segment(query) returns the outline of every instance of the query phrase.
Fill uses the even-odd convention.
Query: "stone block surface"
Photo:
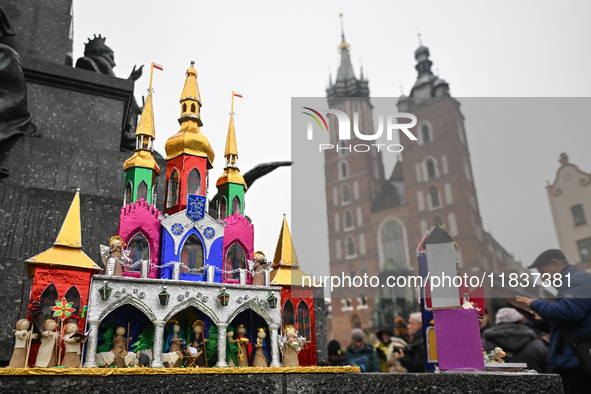
[[[70,38],[70,31],[72,19],[72,0],[54,0],[50,1],[28,0],[4,0],[1,5],[7,14],[15,35],[14,40],[17,52],[23,57],[30,57],[60,64],[65,64],[68,52],[71,47]]]
[[[0,392],[5,393],[98,393],[120,391],[130,394],[139,393],[166,393],[205,392],[209,394],[217,394],[280,393],[284,394],[301,393],[421,393],[438,394],[443,393],[474,394],[495,392],[527,394],[532,393],[563,393],[560,377],[556,375],[430,374],[376,374],[354,373],[332,374],[295,374],[227,374],[205,375],[113,375],[105,377],[67,376],[0,376]]]

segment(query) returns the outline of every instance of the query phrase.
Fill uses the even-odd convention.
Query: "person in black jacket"
[[[405,349],[398,349],[396,356],[400,362],[407,370],[407,372],[425,372],[426,357],[425,357],[423,333],[422,328],[422,316],[420,312],[412,313],[409,318],[408,331],[411,337],[411,342],[409,347]]]
[[[327,366],[343,366],[348,365],[348,361],[346,355],[342,352],[340,343],[336,340],[332,340],[328,345],[328,352],[329,360]]]
[[[540,373],[552,373],[548,359],[548,348],[532,329],[522,324],[523,316],[513,308],[500,308],[496,315],[496,321],[497,325],[490,328],[483,333],[483,347],[487,352],[499,347],[507,354],[503,361],[513,363],[527,363],[527,368],[535,370]]]

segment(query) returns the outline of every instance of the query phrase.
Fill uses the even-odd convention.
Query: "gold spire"
[[[243,185],[245,191],[247,188],[246,182],[240,173],[236,163],[238,156],[235,128],[233,114],[231,111],[229,125],[224,155],[226,159],[226,165],[223,173],[218,179],[216,183],[216,187],[229,182]],[[232,110],[233,112],[233,102],[234,92],[232,92]]]
[[[227,158],[232,155],[238,158],[236,135],[234,123],[233,114],[231,114],[230,119],[229,127],[227,137],[224,156]]]
[[[29,264],[29,274],[30,278],[34,278],[34,264],[44,264],[70,266],[100,270],[100,269],[82,250],[81,237],[80,204],[79,189],[76,193],[53,247],[25,261]]]
[[[124,162],[123,168],[125,170],[132,167],[142,167],[152,169],[156,171],[159,176],[160,174],[160,169],[153,155],[153,145],[155,137],[155,129],[153,105],[151,87],[148,92],[148,96],[144,106],[136,133],[135,133],[137,141],[136,146],[136,150],[132,156]]]
[[[137,136],[144,135],[149,136],[153,139],[155,139],[155,128],[153,108],[152,97],[151,89],[150,89],[147,97],[135,135]]]
[[[79,188],[75,195],[68,212],[57,237],[53,245],[58,245],[81,249],[82,248],[81,241],[81,231],[80,208]]]
[[[291,236],[287,222],[286,217],[284,216],[282,225],[275,253],[273,262],[274,266],[278,264],[288,266],[299,266],[297,256],[293,245]]]
[[[200,117],[200,110],[202,105],[197,82],[197,73],[193,66],[195,62],[191,62],[191,66],[186,73],[186,80],[180,100],[181,104],[181,115],[179,121],[181,128],[178,133],[168,139],[165,145],[168,160],[172,159],[182,154],[189,154],[195,156],[204,157],[208,159],[208,168],[211,168],[215,158],[215,154],[207,138],[201,132],[200,128],[203,124]]]
[[[282,285],[287,285],[302,286],[304,277],[305,278],[309,276],[300,269],[296,253],[294,247],[285,215],[284,217],[273,261],[273,269],[270,274],[271,284]],[[306,284],[310,283],[306,278]]]
[[[201,107],[201,99],[197,82],[197,73],[194,67],[194,63],[192,60],[190,68],[186,72],[186,79],[184,87],[180,98],[180,102],[187,100],[193,100],[198,101]]]

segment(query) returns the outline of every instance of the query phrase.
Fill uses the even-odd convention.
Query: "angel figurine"
[[[109,246],[100,245],[100,249],[101,257],[106,269],[106,275],[113,276],[122,276],[123,269],[122,268],[125,264],[131,262],[130,256],[131,252],[122,248],[126,245],[119,236],[113,236],[109,242]]]
[[[263,252],[257,251],[254,255],[254,272],[252,281],[252,285],[259,286],[265,286],[265,280],[263,271],[268,268],[269,264]]]
[[[36,339],[38,335],[36,333],[32,335],[32,330],[29,331],[30,324],[29,320],[25,319],[21,319],[16,323],[15,334],[15,342],[14,351],[8,367],[11,368],[22,368],[26,367],[27,348],[29,345],[31,339]]]
[[[298,333],[293,325],[289,325],[285,327],[284,336],[279,336],[279,344],[283,357],[284,366],[289,367],[299,367],[298,355],[302,348],[306,340],[302,337],[298,337]]]

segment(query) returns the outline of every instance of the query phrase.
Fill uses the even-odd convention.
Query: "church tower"
[[[369,152],[354,152],[351,147],[357,144],[367,143],[353,135],[351,140],[338,140],[338,122],[336,116],[329,115],[330,142],[336,149],[324,150],[327,215],[329,233],[330,271],[331,275],[362,276],[365,272],[369,275],[377,275],[378,271],[375,247],[371,247],[375,243],[370,216],[373,201],[381,190],[384,177],[382,153],[374,149]],[[344,111],[352,122],[357,114],[360,133],[374,134],[373,107],[370,101],[368,82],[363,75],[363,69],[356,77],[351,61],[350,54],[351,48],[342,30],[341,41],[338,47],[340,54],[340,63],[335,82],[331,77],[326,91],[329,108]],[[333,327],[342,327],[341,333],[335,331],[335,338],[342,341],[350,339],[350,328],[366,328],[361,322],[369,319],[365,312],[372,312],[374,300],[363,293],[363,289],[349,288],[338,288],[332,293],[333,303]],[[360,300],[355,305],[349,300]]]
[[[157,177],[160,175],[160,169],[154,157],[154,147],[155,133],[151,81],[146,102],[144,106],[136,133],[136,150],[132,157],[125,161],[123,166],[125,174],[125,179],[124,206],[137,201],[143,200],[150,204],[155,204],[156,200]]]
[[[460,103],[450,96],[448,83],[432,73],[429,49],[422,45],[415,51],[416,67],[418,76],[409,97],[401,96],[398,105],[400,112],[410,112],[417,116],[418,124],[413,130],[418,139],[418,143],[408,144],[402,153],[404,177],[406,196],[411,214],[408,219],[409,241],[422,239],[426,231],[441,223],[445,225],[460,247],[459,263],[461,271],[490,271],[488,251],[480,217],[470,161],[470,157],[464,129],[464,118],[460,110]]]
[[[170,215],[187,209],[189,194],[207,197],[208,175],[214,160],[215,154],[207,138],[202,134],[200,129],[203,125],[201,118],[201,110],[202,104],[197,81],[197,74],[192,61],[190,66],[186,73],[186,79],[180,100],[181,106],[181,116],[179,120],[181,127],[178,133],[168,139],[165,145],[167,164],[167,180],[164,213]]]
[[[238,168],[237,164],[238,154],[235,128],[233,114],[234,92],[232,92],[232,107],[224,155],[226,161],[224,171],[217,181],[216,185],[219,191],[219,205],[218,212],[220,212],[219,219],[224,220],[228,216],[237,213],[244,215],[244,195],[247,188],[246,183]]]

